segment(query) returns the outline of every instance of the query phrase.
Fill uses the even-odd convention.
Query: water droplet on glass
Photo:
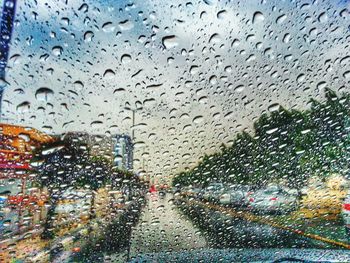
[[[112,79],[115,75],[115,73],[112,69],[108,69],[104,72],[103,77],[107,79]]]
[[[290,41],[290,37],[291,37],[289,33],[286,33],[283,38],[283,42],[286,43],[288,43]]]
[[[132,61],[132,59],[131,55],[127,54],[124,54],[123,56],[122,54],[121,61],[123,64],[126,64]]]
[[[263,21],[265,20],[263,19],[265,19],[263,14],[260,12],[258,11],[253,14],[252,23],[254,24],[259,23]]]
[[[209,5],[213,5],[217,0],[203,0],[205,4]]]
[[[94,33],[92,31],[88,31],[84,33],[84,41],[87,42],[91,42],[94,36]]]
[[[239,46],[240,42],[238,39],[234,39],[231,44],[232,47],[236,47]]]
[[[317,86],[318,90],[323,90],[327,85],[328,84],[324,81],[322,81],[318,83]]]
[[[214,85],[217,84],[217,77],[214,75],[210,77],[209,80],[210,84]]]
[[[54,94],[53,90],[50,89],[45,87],[41,87],[43,88],[40,88],[36,91],[35,96],[37,100],[42,101],[47,101],[51,99],[52,99],[52,98]]]
[[[280,107],[281,106],[277,103],[273,103],[275,104],[271,104],[268,108],[269,111],[272,112],[279,111]]]
[[[327,22],[328,18],[327,14],[324,12],[323,12],[319,15],[318,20],[319,22],[323,23]]]
[[[104,32],[109,33],[114,31],[115,29],[115,27],[112,22],[107,22],[103,24],[102,29]]]
[[[239,92],[240,92],[244,91],[245,87],[244,85],[239,85],[235,87],[234,91]]]
[[[178,46],[179,42],[178,44],[178,39],[175,35],[171,35],[169,36],[163,37],[162,42],[164,46],[166,49],[170,49],[175,47]]]
[[[191,76],[192,75],[196,74],[199,70],[199,67],[195,65],[193,65],[192,67],[191,65],[190,72]]]
[[[226,10],[222,10],[217,13],[217,18],[220,19],[224,19],[227,15],[227,11]]]
[[[277,24],[281,24],[286,20],[287,16],[288,15],[282,14],[284,15],[279,16],[276,21]]]
[[[343,73],[343,77],[347,79],[349,79],[350,77],[350,71],[347,71]]]
[[[99,128],[102,128],[103,126],[103,122],[101,121],[94,121],[90,123],[91,128],[95,129]]]
[[[24,113],[29,111],[30,109],[30,105],[31,105],[29,101],[25,101],[23,102],[19,104],[18,104],[16,108],[19,113]]]
[[[197,117],[193,118],[193,123],[197,124],[201,123],[204,119],[203,116],[199,115],[200,116],[195,116]]]
[[[305,79],[305,74],[301,74],[297,76],[297,82],[303,82]]]
[[[84,88],[84,84],[80,81],[76,81],[73,83],[74,85],[75,90],[80,91]]]
[[[52,48],[52,51],[53,55],[58,56],[60,56],[62,54],[63,50],[64,49],[60,46],[56,46]]]
[[[120,29],[124,31],[132,29],[134,26],[133,22],[129,20],[125,20],[125,21],[120,22],[118,25]]]

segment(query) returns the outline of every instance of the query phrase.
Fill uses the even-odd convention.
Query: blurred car
[[[64,251],[64,247],[62,243],[58,243],[57,245],[54,245],[50,251],[50,258],[52,259],[60,256]]]
[[[160,197],[163,197],[161,198],[165,197],[167,192],[166,189],[162,189],[164,188],[160,189],[159,189],[158,193]]]
[[[205,188],[198,188],[198,192],[196,196],[198,198],[196,199],[203,200],[203,197],[205,193]]]
[[[208,200],[209,198],[209,190],[206,188],[202,188],[198,194],[198,198],[201,200]]]
[[[291,188],[285,188],[286,192],[287,192],[291,195],[298,197],[301,196],[301,191],[297,190],[299,189]]]
[[[300,188],[299,192],[301,196],[306,196],[308,193],[309,188],[306,186],[304,186]]]
[[[184,186],[183,188],[182,186],[181,193],[182,195],[187,196],[188,196],[190,192],[190,188],[192,187],[189,186]]]
[[[187,194],[192,197],[197,198],[199,197],[199,193],[201,192],[201,188],[193,187],[189,187],[187,191]]]
[[[253,211],[260,212],[268,212],[285,213],[289,212],[293,210],[297,207],[297,197],[289,193],[283,188],[279,186],[269,186],[264,189],[259,190],[252,194],[249,200],[249,206]]]
[[[220,204],[236,206],[245,206],[249,204],[249,198],[252,193],[253,193],[250,186],[244,185],[232,185],[226,188],[224,192],[221,196],[220,195],[219,202]]]
[[[337,218],[342,212],[343,204],[348,192],[347,190],[341,188],[337,189],[332,189],[326,184],[319,184],[315,187],[314,185],[309,188],[306,195],[302,195],[300,202],[301,207],[305,210],[305,218],[312,218],[316,216],[325,218]]]
[[[28,262],[50,262],[50,251],[48,250],[41,250],[43,251],[38,251],[34,256],[27,258]]]
[[[350,189],[344,199],[342,206],[341,214],[344,222],[345,227],[347,234],[350,234]]]
[[[202,189],[201,188],[197,188],[192,186],[187,186],[183,187],[181,192],[182,196],[182,197],[191,198],[199,198],[200,194]]]
[[[181,189],[178,187],[172,187],[171,189],[171,193],[176,196],[179,196],[180,192],[181,194]]]
[[[206,188],[203,197],[203,199],[208,201],[219,202],[221,195],[225,192],[225,188],[223,184],[221,183],[212,183],[207,186]]]

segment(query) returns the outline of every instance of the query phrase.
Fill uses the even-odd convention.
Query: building
[[[69,132],[64,135],[64,139],[68,141],[71,145],[81,145],[78,147],[86,147],[89,151],[90,156],[102,156],[108,159],[113,160],[113,164],[119,168],[123,170],[127,170],[131,171],[133,168],[133,143],[131,137],[128,135],[122,134],[118,134],[114,136],[103,135],[99,134],[90,134],[86,132]]]
[[[0,241],[19,234],[24,233],[29,230],[33,230],[38,227],[45,217],[46,209],[44,205],[47,199],[47,195],[43,189],[38,189],[33,181],[33,175],[31,171],[30,161],[34,152],[41,148],[41,146],[49,143],[54,142],[54,138],[33,128],[15,125],[0,123]]]
[[[108,159],[112,160],[114,156],[114,141],[111,136],[104,135],[100,134],[90,134],[86,132],[69,132],[64,135],[64,139],[73,145],[80,145],[80,147],[82,147],[86,146],[88,148],[90,156],[102,156]]]
[[[134,148],[132,140],[130,136],[123,134],[119,135],[116,135],[115,140],[114,152],[115,158],[115,165],[121,169],[128,170],[133,170],[133,148]]]
[[[0,169],[30,169],[29,164],[31,157],[32,152],[40,148],[44,144],[49,143],[54,141],[54,138],[33,128],[27,127],[8,124],[0,123]]]

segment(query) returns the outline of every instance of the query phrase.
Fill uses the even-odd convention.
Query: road
[[[170,194],[162,198],[156,193],[148,196],[148,202],[142,213],[139,223],[133,230],[131,238],[130,254],[131,258],[141,254],[150,253],[155,253],[169,251],[173,252],[207,247],[207,242],[203,235],[195,228],[190,220],[179,212],[174,202],[173,196]]]
[[[320,249],[336,248],[330,244],[272,226],[261,222],[251,221],[246,218],[236,217],[222,211],[216,211],[205,206],[200,206],[187,201],[183,202],[169,194],[164,198],[160,198],[157,193],[148,196],[146,205],[141,213],[138,224],[133,228],[130,239],[130,247],[123,253],[115,254],[111,256],[109,262],[125,262],[127,258],[132,259],[146,254],[164,252],[189,251],[214,249],[239,248],[316,248]]]
[[[340,247],[330,242],[307,236],[300,232],[294,232],[287,228],[281,227],[276,224],[272,224],[264,217],[252,215],[248,212],[238,210],[187,198],[174,197],[171,193],[162,198],[158,193],[147,194],[146,201],[141,204],[137,202],[130,204],[120,216],[110,223],[93,224],[89,234],[73,243],[68,250],[64,250],[54,258],[53,262],[124,262],[155,253],[166,255],[166,252],[181,252],[188,251],[195,252],[200,250],[206,252],[216,249],[283,249],[287,248],[310,249],[332,249]],[[72,253],[72,247],[77,247],[82,250],[77,254]]]

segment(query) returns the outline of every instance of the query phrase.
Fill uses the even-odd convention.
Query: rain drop
[[[253,14],[252,23],[254,24],[259,23],[263,21],[265,20],[263,19],[265,19],[263,14],[260,12],[258,11]]]
[[[103,76],[104,78],[109,79],[113,78],[115,76],[115,72],[111,69],[107,69],[104,73]]]
[[[163,37],[162,42],[164,46],[166,49],[170,49],[175,47],[178,46],[178,38],[174,35],[169,35],[171,36],[167,36]]]

